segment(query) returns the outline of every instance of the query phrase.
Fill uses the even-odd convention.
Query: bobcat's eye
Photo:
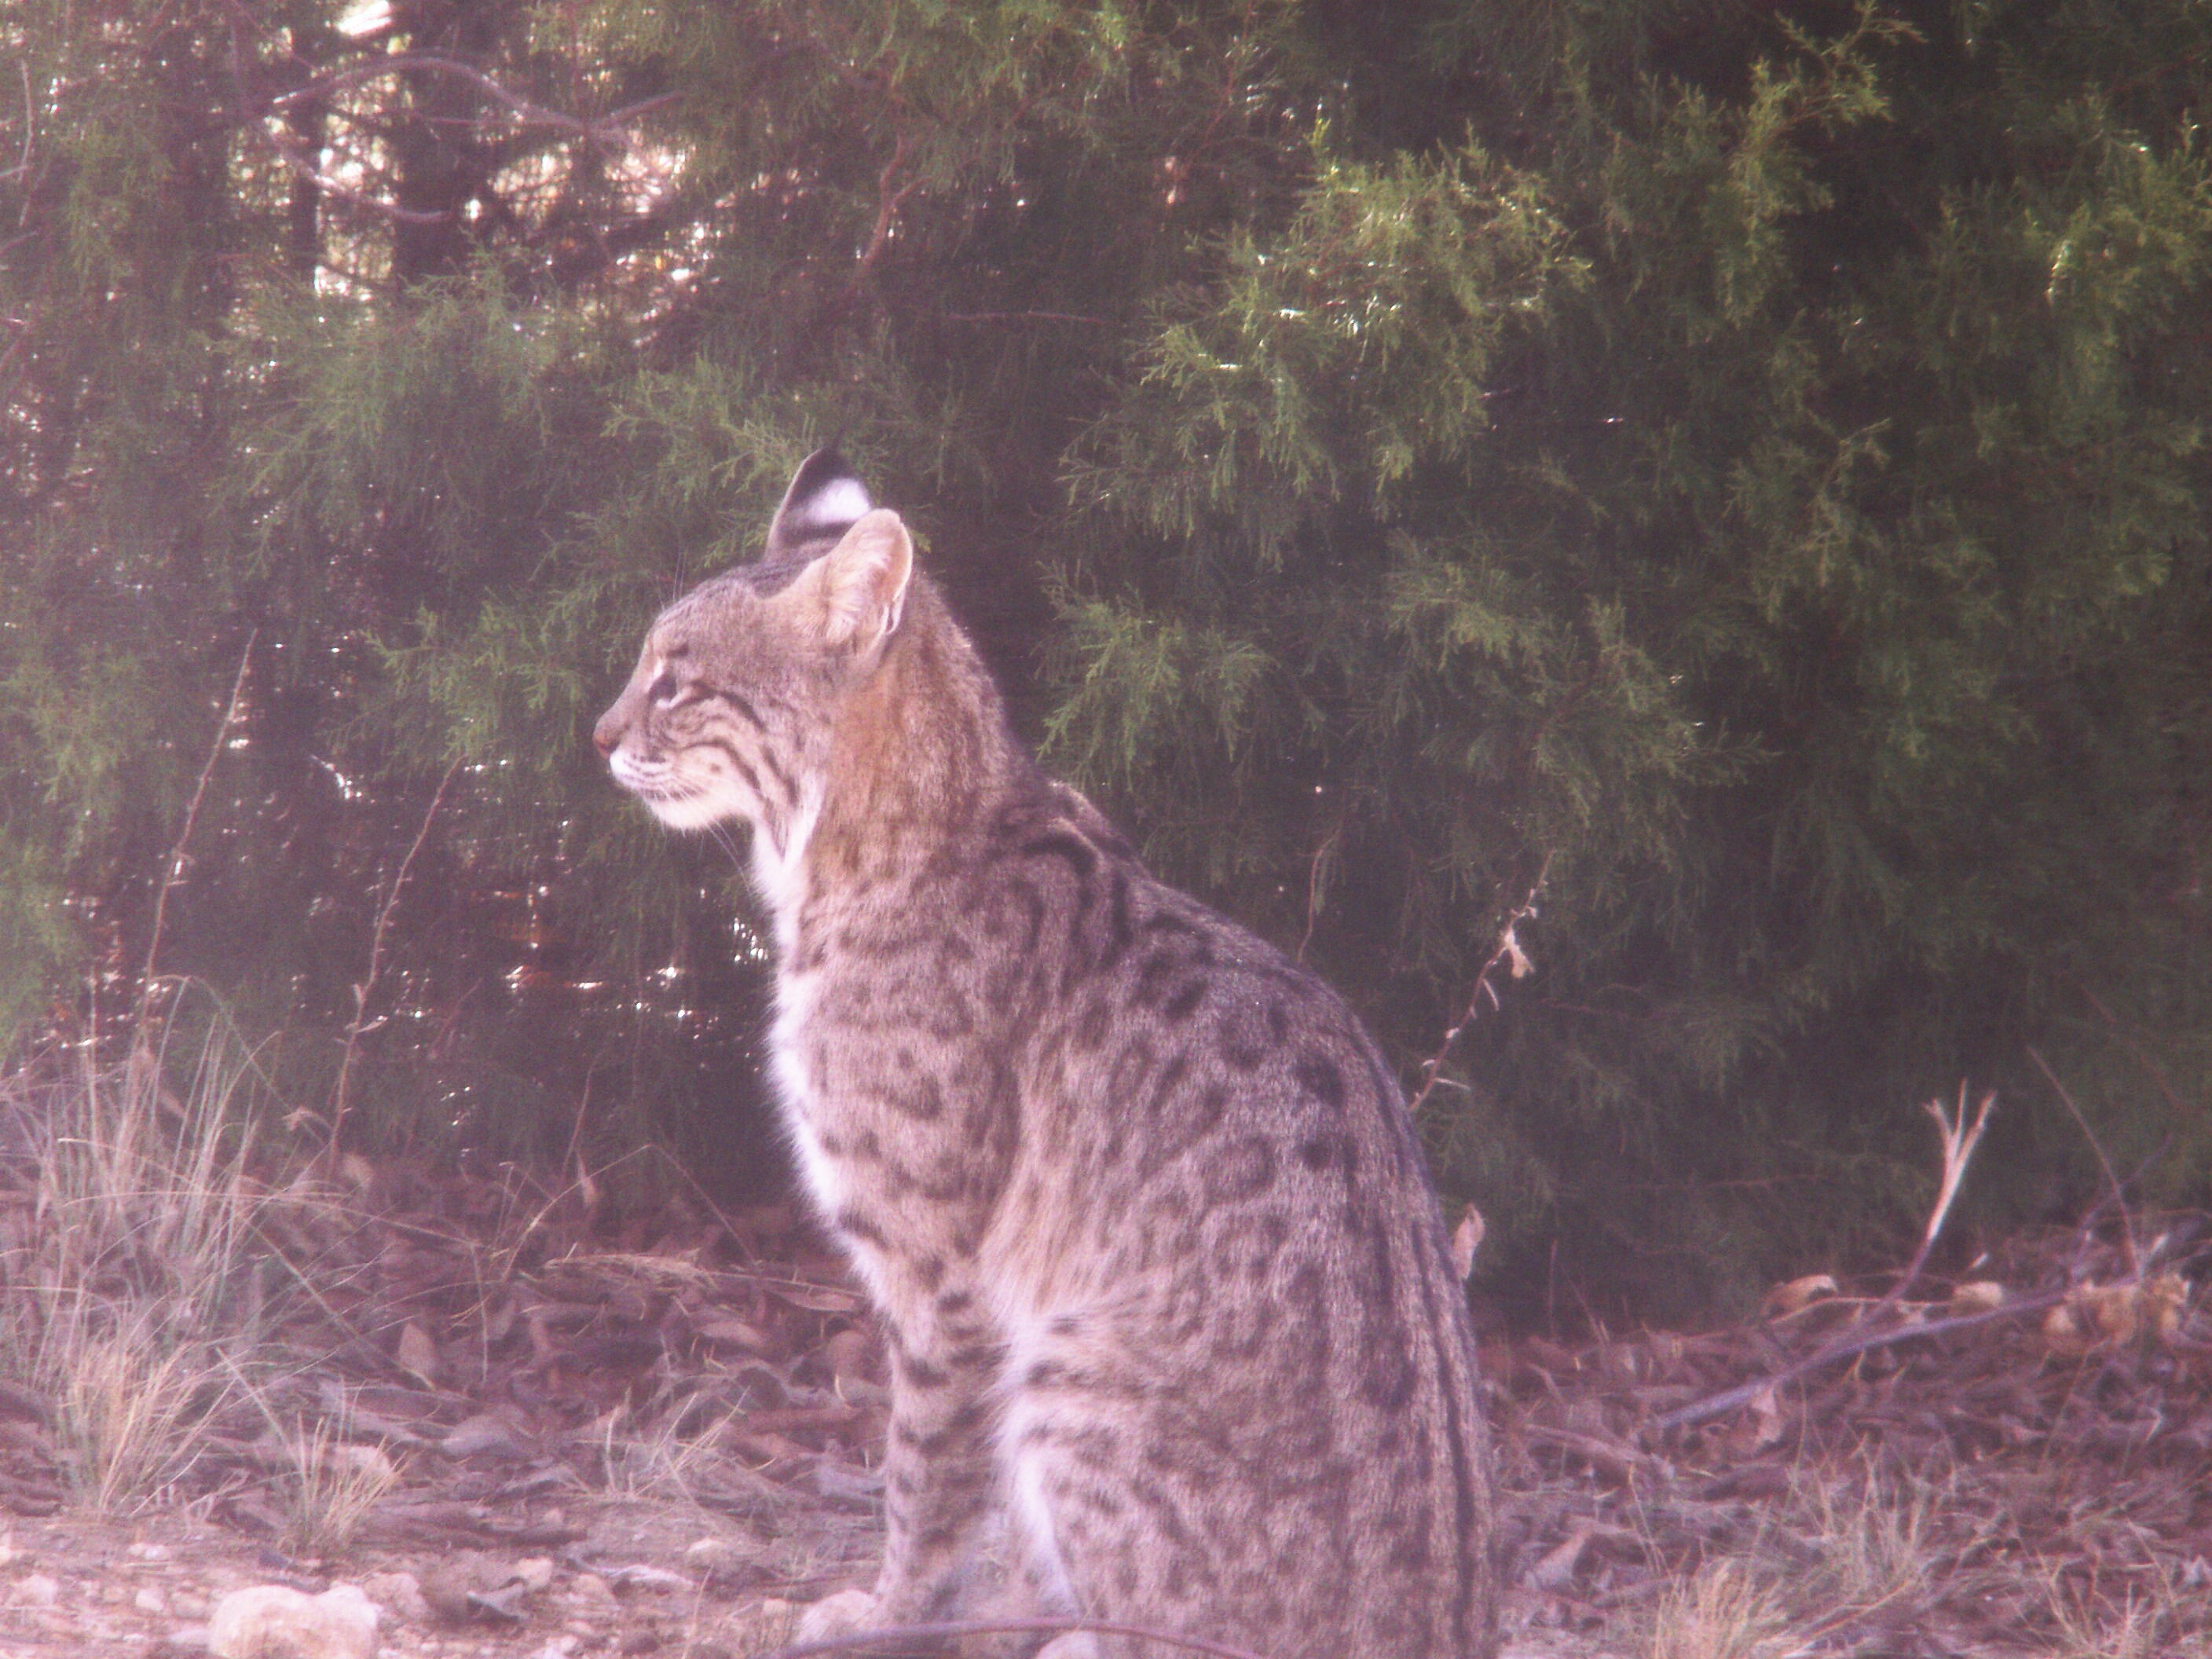
[[[672,670],[664,669],[648,688],[648,699],[656,705],[665,707],[673,704],[678,694],[678,682]]]

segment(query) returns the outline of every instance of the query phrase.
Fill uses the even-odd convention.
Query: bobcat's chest
[[[817,1042],[813,1041],[813,1015],[820,994],[822,975],[816,973],[781,973],[777,980],[775,1012],[768,1044],[771,1071],[802,1178],[823,1215],[834,1218],[843,1206],[848,1192],[848,1150],[826,1119],[824,1079],[818,1076]]]

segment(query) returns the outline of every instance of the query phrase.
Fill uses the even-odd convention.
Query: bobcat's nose
[[[598,720],[593,730],[592,743],[603,758],[611,757],[623,736],[620,724],[614,719],[614,711],[611,709]]]

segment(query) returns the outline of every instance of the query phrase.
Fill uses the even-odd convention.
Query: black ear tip
[[[850,479],[858,482],[857,474],[834,444],[816,450],[805,458],[794,473],[787,491],[790,499],[800,500],[836,480]]]
[[[866,487],[834,445],[817,450],[801,463],[793,477],[770,529],[765,556],[773,561],[812,556],[867,513],[873,504]]]

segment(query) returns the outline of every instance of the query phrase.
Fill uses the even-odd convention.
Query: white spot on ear
[[[870,511],[872,504],[864,487],[855,479],[841,477],[799,505],[795,518],[798,525],[809,529],[853,523]]]

